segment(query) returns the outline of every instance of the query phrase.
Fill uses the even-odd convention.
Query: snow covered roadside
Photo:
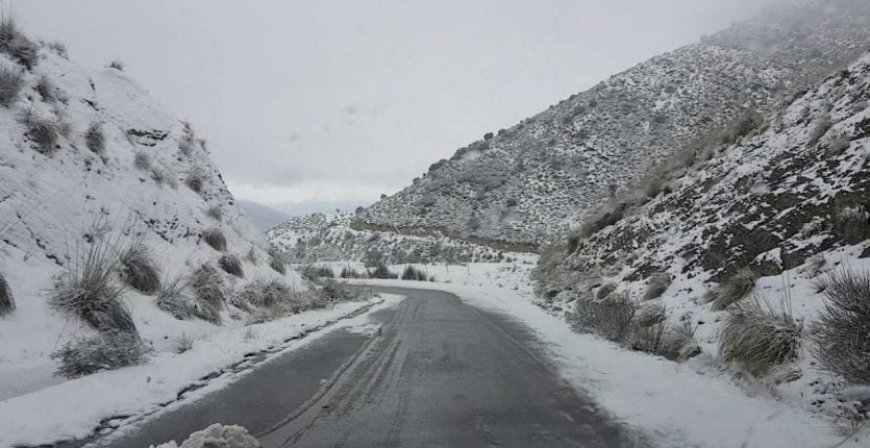
[[[525,284],[521,279],[502,278],[499,274],[475,280],[471,277],[461,283],[430,283],[394,280],[353,280],[359,284],[442,290],[453,293],[472,305],[509,315],[526,324],[536,332],[542,341],[549,345],[563,377],[580,390],[585,391],[618,419],[649,434],[660,446],[751,447],[824,447],[838,445],[844,438],[833,432],[828,423],[793,405],[765,397],[750,397],[725,374],[696,362],[680,364],[653,356],[621,349],[617,345],[593,336],[573,332],[564,321],[547,313],[532,302],[530,291],[511,287],[509,281]],[[850,447],[865,446],[868,435],[865,429],[860,441],[853,439],[839,446]]]
[[[161,410],[163,406],[176,400],[180,392],[205,376],[244,360],[246,354],[278,348],[269,358],[276,356],[281,352],[297,349],[325,334],[326,330],[312,333],[301,339],[289,340],[305,335],[313,328],[329,325],[329,330],[364,325],[367,321],[367,313],[397,305],[401,300],[400,296],[384,295],[372,301],[341,303],[330,309],[313,311],[270,322],[244,327],[229,328],[203,339],[194,340],[191,349],[181,354],[166,352],[155,353],[148,364],[94,374],[0,402],[0,446],[33,445],[53,441],[87,437],[102,420],[119,416],[140,416]],[[225,387],[247,372],[243,371],[237,374],[220,377],[192,393],[185,395],[185,399],[197,399],[218,388]],[[355,315],[370,306],[368,311],[360,315]]]

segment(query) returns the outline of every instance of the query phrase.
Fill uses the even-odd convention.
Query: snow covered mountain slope
[[[294,217],[266,233],[274,249],[282,253],[290,263],[311,263],[327,261],[363,261],[370,265],[379,263],[392,264],[423,263],[458,263],[500,261],[509,257],[515,258],[517,254],[466,241],[449,238],[438,232],[422,232],[414,234],[400,234],[392,231],[361,228],[353,220],[353,215],[343,214],[328,216],[322,214]]]
[[[852,0],[827,0],[788,10],[781,10],[731,28],[696,43],[644,62],[509,128],[486,134],[483,139],[457,151],[451,159],[438,161],[404,190],[369,207],[356,221],[374,229],[408,231],[434,229],[453,237],[516,243],[532,247],[552,240],[568,228],[568,223],[581,217],[601,198],[635,180],[650,167],[705,130],[722,126],[751,110],[763,113],[773,110],[800,88],[855,58],[870,45],[870,4]]]
[[[561,246],[543,255],[536,275],[546,308],[563,313],[580,329],[596,331],[586,318],[603,304],[629,297],[645,316],[651,313],[667,327],[687,328],[706,356],[723,366],[730,363],[745,378],[754,378],[775,394],[811,409],[820,409],[847,425],[859,423],[870,417],[870,400],[840,396],[848,384],[869,380],[866,297],[870,290],[861,273],[870,269],[870,202],[870,53],[799,96],[788,107],[750,128],[734,144],[710,147],[710,160],[688,158],[673,162],[663,174],[635,194],[612,198]],[[837,310],[836,299],[850,305],[841,322],[823,324],[823,317]],[[750,354],[735,352],[735,334],[752,345]],[[756,366],[758,353],[775,354],[762,369]],[[761,331],[747,332],[747,315],[761,323]],[[634,349],[658,351],[630,339],[626,343]],[[840,329],[849,332],[843,345],[831,342],[843,337]]]
[[[283,274],[283,264],[271,260],[265,239],[240,213],[207,150],[190,126],[166,111],[119,69],[111,68],[90,72],[69,61],[62,45],[28,45],[16,29],[14,39],[7,39],[5,21],[0,29],[0,205],[0,274],[13,298],[0,313],[0,399],[25,394],[63,380],[53,375],[61,360],[51,356],[68,343],[120,331],[139,337],[147,350],[171,351],[180,338],[204,337],[225,327],[242,324],[257,308],[239,299],[240,290],[276,280],[299,292],[306,286],[295,273]],[[190,275],[199,272],[199,286]],[[177,290],[168,289],[180,277]],[[24,51],[25,65],[16,51]],[[145,267],[156,267],[156,276]]]

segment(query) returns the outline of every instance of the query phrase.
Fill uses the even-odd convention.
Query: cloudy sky
[[[209,141],[213,155],[235,195],[290,211],[329,209],[373,202],[382,193],[395,193],[433,163],[492,130],[508,126],[653,55],[684,45],[759,11],[769,1],[749,0],[363,0],[145,0],[6,0],[6,8],[14,11],[27,32],[38,37],[65,41],[74,60],[95,69],[116,58],[124,62],[128,73],[183,119],[188,119]]]

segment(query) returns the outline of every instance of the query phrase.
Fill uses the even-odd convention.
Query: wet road
[[[139,430],[109,446],[138,447],[171,439],[182,440],[187,434],[215,422],[244,425],[267,447],[609,447],[642,445],[631,434],[599,412],[591,401],[579,395],[555,374],[536,338],[522,325],[501,316],[481,311],[444,292],[377,288],[384,292],[399,293],[409,296],[397,309],[374,316],[383,323],[382,333],[371,338],[336,330],[303,348],[271,361],[227,388],[147,422]]]

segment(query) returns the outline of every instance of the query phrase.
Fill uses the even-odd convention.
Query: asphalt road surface
[[[131,448],[186,438],[188,434],[216,422],[243,425],[260,440],[264,448],[287,447],[626,447],[643,446],[641,439],[603,414],[590,399],[584,397],[560,379],[547,359],[546,350],[526,327],[505,317],[476,309],[445,292],[389,288],[376,288],[384,292],[404,294],[408,297],[394,310],[377,313],[372,317],[383,324],[381,334],[368,337],[338,329],[303,348],[271,360],[225,389],[146,422],[123,438],[114,440],[107,446]]]

